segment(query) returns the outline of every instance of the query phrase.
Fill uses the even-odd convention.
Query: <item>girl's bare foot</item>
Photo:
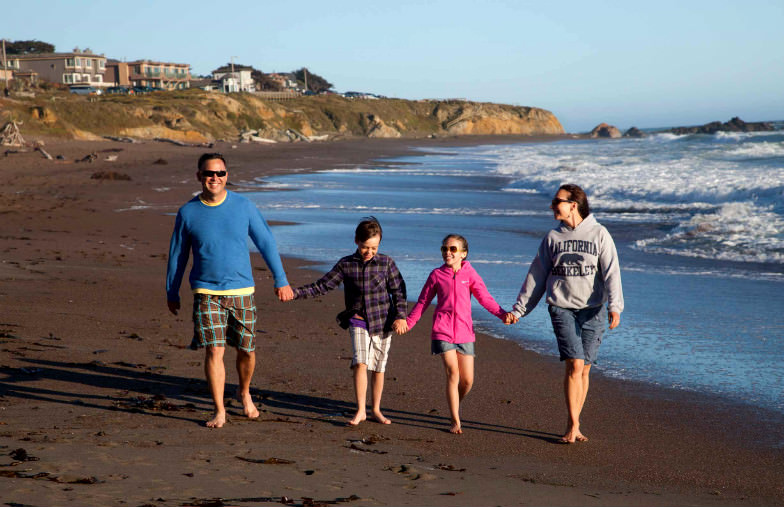
[[[464,433],[462,431],[460,422],[453,422],[452,426],[449,431],[453,434],[460,434]]]
[[[380,411],[374,411],[373,414],[374,419],[379,423],[387,425],[392,423],[392,421],[384,416]]]
[[[225,412],[216,412],[213,418],[205,423],[206,426],[210,428],[221,428],[226,422],[226,416]]]
[[[237,400],[241,402],[243,406],[243,412],[245,416],[251,419],[258,418],[260,414],[252,399],[250,392],[243,394],[237,393]]]

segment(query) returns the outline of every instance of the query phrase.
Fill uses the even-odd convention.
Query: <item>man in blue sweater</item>
[[[213,418],[205,423],[210,428],[220,428],[227,422],[223,397],[226,373],[223,360],[226,343],[237,349],[236,365],[239,377],[237,396],[247,417],[256,418],[260,414],[250,395],[250,384],[255,366],[255,340],[256,307],[253,293],[255,289],[247,241],[249,236],[262,255],[274,278],[275,293],[281,301],[293,300],[293,293],[288,283],[275,242],[268,225],[256,207],[247,199],[239,194],[225,190],[228,173],[223,155],[216,153],[206,153],[199,158],[197,177],[202,186],[202,192],[179,209],[171,239],[167,271],[166,288],[168,309],[176,316],[180,307],[179,288],[192,250],[193,263],[189,278],[194,297],[193,311],[194,333],[191,349],[206,348],[205,374],[214,401],[215,411]]]

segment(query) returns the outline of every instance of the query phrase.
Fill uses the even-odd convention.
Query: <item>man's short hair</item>
[[[207,161],[214,159],[218,159],[222,161],[225,167],[227,165],[225,160],[222,154],[217,152],[215,153],[203,153],[198,160],[197,166],[199,171],[202,170]]]

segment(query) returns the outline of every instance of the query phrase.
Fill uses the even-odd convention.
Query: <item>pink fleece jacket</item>
[[[475,297],[480,304],[492,314],[503,320],[506,313],[489,293],[482,279],[467,261],[463,261],[461,269],[455,272],[445,264],[433,270],[430,274],[421,292],[417,302],[407,317],[408,328],[413,328],[434,297],[439,296],[434,314],[431,338],[452,343],[465,343],[475,341],[471,308],[471,294]]]

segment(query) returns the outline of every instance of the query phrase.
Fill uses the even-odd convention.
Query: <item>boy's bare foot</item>
[[[392,421],[384,416],[380,411],[374,411],[373,413],[373,417],[376,422],[387,425],[392,423]]]
[[[243,412],[245,416],[251,419],[258,418],[260,414],[252,399],[250,392],[243,394],[237,393],[236,397],[238,401],[242,402],[243,408]]]
[[[213,418],[205,423],[206,426],[210,428],[221,428],[226,422],[226,416],[225,412],[216,412]]]
[[[348,421],[348,425],[353,426],[358,426],[359,424],[367,419],[366,413],[357,413],[352,419]]]
[[[452,426],[449,431],[453,434],[461,434],[463,433],[460,422],[453,422]]]

